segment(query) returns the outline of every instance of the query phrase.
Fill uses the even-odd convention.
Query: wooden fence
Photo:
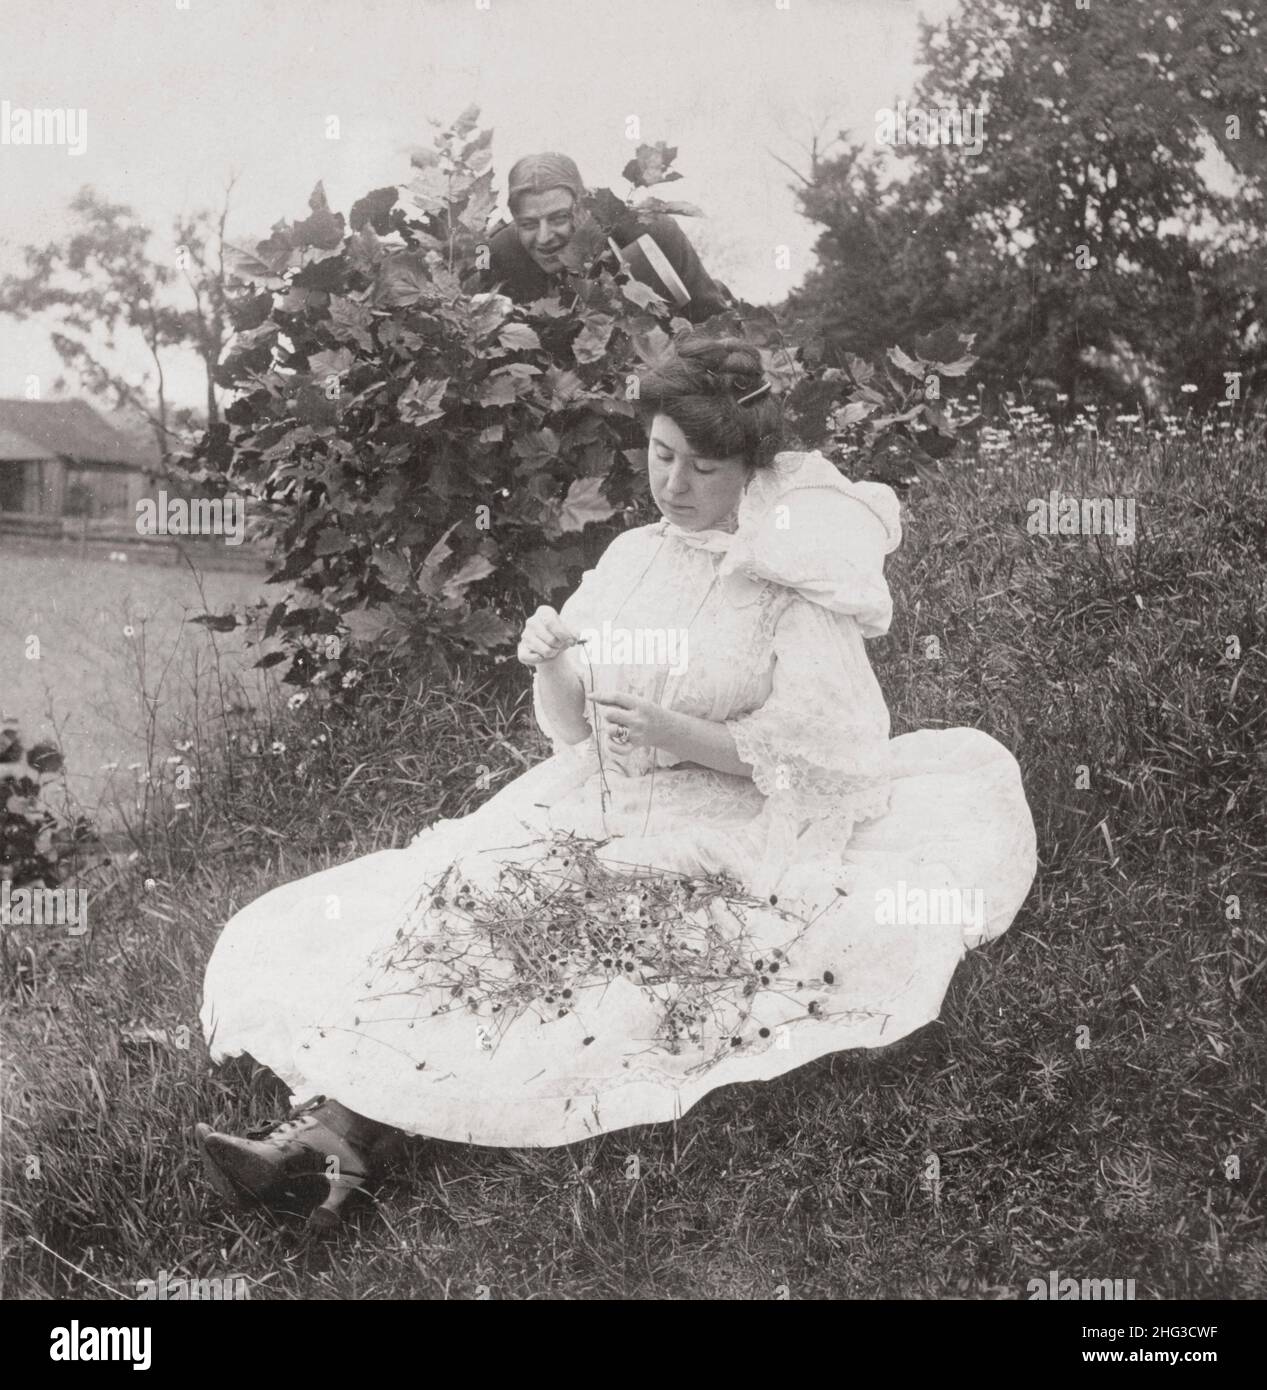
[[[247,542],[231,547],[222,536],[143,535],[117,519],[100,520],[29,513],[0,511],[0,548],[75,555],[80,558],[107,558],[112,553],[126,555],[129,562],[165,565],[183,564],[185,555],[201,569],[243,569],[263,573],[267,565],[268,549]]]

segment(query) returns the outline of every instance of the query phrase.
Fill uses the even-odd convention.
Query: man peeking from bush
[[[498,230],[491,239],[487,287],[499,289],[520,304],[559,293],[566,268],[560,256],[574,236],[582,211],[580,204],[585,191],[576,163],[566,155],[550,152],[523,156],[511,169],[508,182],[508,204],[513,220]],[[706,273],[693,246],[672,216],[629,209],[608,230],[608,246],[631,276],[658,292],[681,316],[696,324],[728,308],[729,293]]]

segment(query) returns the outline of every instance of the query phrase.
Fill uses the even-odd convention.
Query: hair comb
[[[772,388],[772,383],[766,378],[760,386],[737,399],[737,405],[744,406],[753,402],[770,392]]]

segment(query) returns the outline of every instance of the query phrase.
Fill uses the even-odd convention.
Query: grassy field
[[[116,829],[138,817],[138,772],[148,768],[161,743],[165,753],[183,725],[182,712],[203,702],[221,678],[244,684],[256,699],[264,684],[238,634],[211,634],[187,620],[194,614],[244,606],[264,593],[263,575],[240,570],[191,570],[189,566],[140,562],[134,553],[127,562],[110,561],[104,554],[78,556],[73,546],[4,539],[0,562],[0,715],[17,720],[29,742],[47,736],[62,748],[69,768],[60,794],[95,815],[104,828]]]
[[[870,648],[898,732],[976,724],[1017,752],[1039,831],[1040,877],[1011,931],[961,964],[938,1021],[888,1049],[827,1057],[771,1083],[718,1090],[674,1125],[629,1130],[561,1150],[497,1151],[419,1140],[371,1205],[327,1246],[301,1246],[298,1217],[224,1210],[205,1184],[187,1135],[198,1118],[235,1130],[279,1115],[278,1085],[246,1064],[213,1070],[196,1035],[201,971],[223,919],[269,886],[370,850],[402,843],[430,819],[478,804],[477,765],[494,767],[494,789],[542,751],[520,700],[465,689],[400,691],[363,701],[355,723],[331,724],[310,703],[259,729],[260,755],[204,782],[197,821],[103,886],[90,938],[37,942],[34,974],[6,981],[5,1287],[8,1297],[131,1297],[140,1278],[243,1276],[254,1298],[817,1298],[1025,1298],[1030,1278],[1134,1278],[1137,1299],[1267,1297],[1264,888],[1267,884],[1267,466],[1262,442],[1176,429],[1159,439],[1128,429],[1099,449],[1020,423],[912,494],[905,545],[892,559],[894,630]],[[1028,535],[1026,503],[1058,485],[1068,494],[1135,500],[1137,538]]]

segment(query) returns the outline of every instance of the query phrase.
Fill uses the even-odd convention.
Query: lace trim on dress
[[[878,818],[889,810],[891,787],[888,771],[887,743],[878,743],[873,732],[859,726],[837,727],[838,751],[822,743],[813,760],[774,740],[746,718],[728,721],[739,758],[753,768],[753,783],[770,801],[786,809],[791,818],[804,821],[845,816],[856,822]]]

